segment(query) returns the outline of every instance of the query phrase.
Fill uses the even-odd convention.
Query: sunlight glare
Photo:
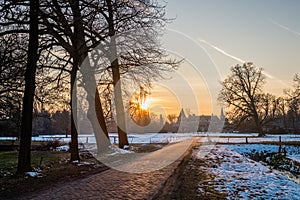
[[[145,110],[149,109],[151,101],[151,99],[147,99],[143,102],[142,102],[140,106],[141,106],[141,109]]]

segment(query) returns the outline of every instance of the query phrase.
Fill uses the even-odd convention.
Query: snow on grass
[[[272,153],[277,153],[279,149],[279,145],[258,144],[243,144],[241,145],[226,145],[226,147],[238,152],[239,153],[248,157],[249,154],[258,153],[265,153],[263,154]],[[300,155],[300,148],[299,146],[289,145],[282,145],[281,147],[282,151],[284,148],[286,151],[287,156],[295,156]]]
[[[84,166],[93,165],[94,163],[83,161],[82,163],[82,161],[78,163],[77,166]]]
[[[208,167],[206,168],[207,172],[213,174],[214,178],[214,184],[219,191],[228,194],[228,199],[238,198],[243,199],[300,199],[300,186],[286,177],[271,170],[267,167],[261,164],[249,159],[242,155],[230,149],[218,145],[212,148],[212,146],[209,147],[208,154],[198,151],[195,156],[199,159],[204,159]]]
[[[111,156],[119,154],[126,154],[135,153],[132,151],[128,150],[119,148],[119,147],[115,145],[111,145],[110,144],[109,149],[112,150],[112,153],[107,154],[110,156]]]
[[[300,183],[299,173],[300,167],[300,150],[299,146],[289,145],[281,145],[281,154],[278,154],[279,150],[279,145],[272,145],[254,144],[251,145],[226,145],[226,147],[236,151],[241,154],[249,158],[264,162],[268,164],[273,168],[279,170],[278,172],[284,175],[295,182]],[[283,152],[287,153],[285,157]]]
[[[27,172],[24,174],[28,177],[35,177],[39,178],[42,177],[41,173],[37,172],[36,172],[30,171],[32,172]]]
[[[56,147],[56,149],[54,150],[59,151],[69,151],[69,146],[68,145],[65,145],[61,146]]]
[[[300,154],[298,155],[291,155],[287,157],[289,158],[299,163],[300,163]]]

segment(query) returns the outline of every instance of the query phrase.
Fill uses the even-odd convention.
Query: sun
[[[146,99],[145,101],[141,102],[140,107],[140,108],[144,110],[148,110],[150,106],[151,100],[152,99]]]

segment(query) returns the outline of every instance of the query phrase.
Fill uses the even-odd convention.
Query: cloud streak
[[[279,23],[272,19],[269,20],[275,25],[278,26],[283,29],[289,32],[297,35],[300,36],[300,33],[291,29],[290,28]]]
[[[222,49],[212,44],[207,41],[202,39],[198,39],[199,41],[200,42],[205,44],[209,46],[217,51],[222,54],[235,60],[242,63],[245,63],[245,61],[231,54],[230,54]]]

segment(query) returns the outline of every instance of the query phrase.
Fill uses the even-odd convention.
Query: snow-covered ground
[[[287,157],[289,158],[300,163],[300,154],[296,155],[293,155]]]
[[[270,142],[279,141],[279,137],[281,137],[281,141],[300,141],[300,134],[296,135],[296,134],[269,135],[264,136],[266,137],[260,138],[256,137],[257,133],[213,133],[209,133],[204,132],[200,133],[160,133],[128,134],[129,143],[169,143],[181,141],[187,139],[191,137],[199,136],[201,142],[226,143],[230,142],[231,143],[246,143],[246,136],[249,143],[254,142],[264,142],[268,141]],[[41,141],[58,140],[64,142],[70,142],[70,136],[65,138],[65,135],[41,135],[32,138],[33,141]],[[90,134],[89,135],[85,134],[79,134],[79,141],[83,143],[96,143],[94,135]],[[110,136],[111,143],[118,143],[118,138],[116,133],[111,133]],[[0,137],[0,140],[14,140],[17,138],[11,137]]]
[[[182,141],[193,137],[197,136],[201,137],[201,142],[213,142],[225,143],[229,142],[234,143],[245,143],[246,139],[242,137],[247,137],[248,142],[276,141],[279,141],[279,136],[281,136],[281,141],[300,141],[300,135],[291,135],[293,134],[285,135],[268,135],[262,138],[256,138],[257,134],[255,133],[244,134],[234,133],[145,133],[143,134],[128,134],[129,143],[170,143]],[[83,143],[96,143],[94,135],[79,135],[79,141]],[[63,141],[68,142],[70,139],[70,137],[68,138],[56,136],[41,136],[37,137],[33,137],[33,140],[48,140],[52,138],[58,138]],[[110,133],[110,139],[111,143],[118,143],[118,134],[114,133]],[[225,137],[241,137],[239,138],[227,138]]]
[[[233,150],[220,145],[214,146],[206,145],[205,147],[201,147],[199,151],[194,156],[198,159],[204,159],[208,167],[205,170],[209,173],[213,174],[214,178],[214,185],[220,192],[228,194],[228,199],[300,199],[300,185],[280,174],[259,163],[249,159]],[[199,190],[201,190],[201,186],[199,186]]]

